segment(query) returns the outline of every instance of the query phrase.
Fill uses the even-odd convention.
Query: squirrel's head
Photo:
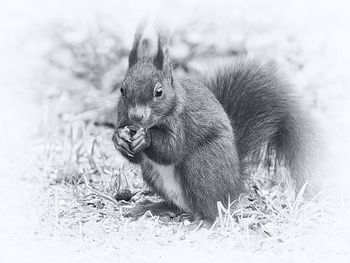
[[[127,110],[129,119],[135,124],[146,128],[150,128],[158,123],[167,116],[171,115],[172,111],[176,109],[176,94],[173,86],[172,69],[167,50],[164,46],[164,40],[160,34],[158,37],[156,47],[156,52],[150,54],[150,44],[148,39],[142,39],[141,33],[136,33],[134,43],[129,56],[129,64],[126,76],[120,89],[122,99]]]

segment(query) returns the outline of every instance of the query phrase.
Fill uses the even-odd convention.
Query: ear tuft
[[[143,32],[143,27],[139,27],[136,32],[134,38],[134,40],[132,48],[130,52],[128,61],[129,63],[129,68],[130,68],[134,65],[135,65],[138,59],[138,51],[139,47]]]
[[[164,56],[165,57],[164,53],[162,40],[160,34],[158,37],[157,50],[157,52],[153,60],[153,62],[156,68],[161,71],[162,70],[163,70],[165,58],[164,60]]]

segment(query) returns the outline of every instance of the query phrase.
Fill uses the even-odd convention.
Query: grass
[[[161,236],[171,242],[182,240],[191,240],[196,236],[195,232],[204,233],[207,240],[220,240],[235,237],[234,243],[239,247],[259,249],[277,246],[311,231],[330,216],[324,211],[325,203],[324,196],[320,193],[311,200],[305,201],[303,196],[306,185],[301,189],[294,201],[289,195],[277,188],[268,189],[257,183],[254,191],[241,197],[227,206],[218,203],[219,218],[210,229],[203,228],[199,225],[189,228],[190,223],[186,217],[179,216],[174,218],[167,216],[158,217],[147,213],[137,221],[127,218],[123,215],[127,208],[131,207],[141,200],[152,197],[146,190],[138,167],[124,160],[115,149],[111,141],[112,129],[98,127],[84,121],[66,122],[58,119],[54,129],[44,136],[44,141],[37,142],[40,150],[38,164],[40,169],[45,177],[45,199],[43,197],[41,221],[37,231],[40,237],[72,237],[102,243],[109,239],[111,234],[126,231],[124,239],[132,235],[142,235],[144,231],[157,239]],[[115,199],[116,194],[127,190],[127,201]],[[170,230],[172,237],[164,236]],[[161,235],[157,230],[163,229]]]

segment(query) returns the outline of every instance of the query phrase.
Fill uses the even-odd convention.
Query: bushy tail
[[[241,166],[258,164],[264,161],[269,168],[274,167],[273,171],[276,173],[276,164],[282,164],[287,168],[296,191],[302,187],[307,180],[311,181],[310,174],[314,136],[313,127],[307,113],[302,108],[290,89],[290,85],[278,74],[275,63],[265,63],[247,59],[239,59],[234,63],[228,64],[218,69],[214,77],[208,81],[207,85],[213,92],[222,105],[229,117],[236,135],[236,143],[240,160]]]

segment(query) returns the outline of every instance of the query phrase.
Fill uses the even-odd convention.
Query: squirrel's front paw
[[[130,135],[130,131],[128,127],[124,127],[122,128],[118,128],[113,135],[112,139],[115,146],[117,150],[121,152],[124,156],[132,157],[134,156],[133,153],[130,148],[131,140]]]
[[[131,139],[130,149],[132,153],[133,154],[135,155],[141,152],[150,145],[151,142],[150,133],[146,130],[142,128],[141,127]]]

